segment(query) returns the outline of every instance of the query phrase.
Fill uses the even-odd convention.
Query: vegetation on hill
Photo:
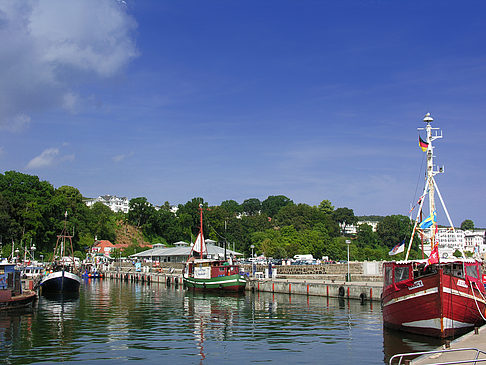
[[[46,181],[40,181],[38,177],[11,171],[0,174],[0,231],[3,257],[11,254],[11,242],[25,246],[36,245],[36,254],[42,254],[47,258],[52,251],[64,220],[64,212],[68,212],[68,227],[73,233],[73,243],[79,254],[83,254],[98,238],[131,245],[123,254],[132,253],[144,243],[162,243],[170,245],[178,241],[192,242],[199,231],[199,205],[202,204],[204,211],[203,229],[206,237],[219,242],[227,242],[228,246],[248,255],[254,250],[255,254],[263,254],[268,257],[280,258],[291,257],[297,254],[311,254],[318,258],[326,256],[334,260],[345,260],[347,256],[347,240],[351,240],[350,251],[352,259],[367,260],[387,259],[390,248],[403,240],[409,240],[411,229],[408,217],[396,215],[381,218],[375,233],[368,224],[359,225],[357,234],[351,237],[344,237],[345,225],[355,224],[358,220],[352,209],[345,207],[335,209],[330,200],[323,200],[318,206],[296,203],[283,195],[271,196],[262,201],[256,198],[247,199],[240,204],[233,200],[225,200],[218,206],[210,206],[202,198],[198,197],[179,205],[176,213],[172,213],[167,202],[158,210],[142,196],[130,200],[129,214],[115,213],[99,202],[88,208],[83,202],[83,198],[78,189],[68,186],[56,188]]]

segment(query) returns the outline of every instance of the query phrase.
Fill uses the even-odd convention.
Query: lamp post
[[[254,256],[254,247],[256,246],[252,245],[250,247],[252,251],[252,259]]]
[[[43,263],[43,259],[44,257],[41,253],[40,258],[42,263]]]
[[[350,240],[346,240],[347,248],[347,274],[346,281],[350,281],[350,268],[349,263],[350,257],[349,250],[351,241]]]
[[[14,261],[17,262],[19,258],[19,250],[18,248],[14,250],[16,257]]]
[[[35,252],[36,248],[35,243],[31,248],[32,254],[32,258],[34,262],[35,259]]]

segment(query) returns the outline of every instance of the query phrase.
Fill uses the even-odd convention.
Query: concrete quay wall
[[[363,302],[368,301],[381,301],[382,287],[381,283],[373,282],[350,282],[342,281],[338,282],[296,279],[292,280],[282,279],[265,279],[261,280],[251,279],[247,282],[246,290],[288,294],[293,294],[319,296],[338,298],[353,299],[359,300]]]
[[[292,280],[284,279],[268,279],[258,280],[253,278],[249,278],[246,286],[246,290],[253,291],[279,293],[294,295],[302,295],[323,296],[335,298],[355,299],[363,302],[368,301],[380,301],[382,290],[381,283],[371,282],[350,282],[342,281],[336,282],[328,281],[297,279]],[[153,283],[163,283],[167,285],[178,285],[182,287],[182,272],[143,272],[121,271],[106,271],[104,277],[129,282],[136,282],[148,284]]]
[[[382,290],[381,262],[366,263],[360,262],[354,262],[349,264],[350,280],[346,280],[348,264],[296,265],[276,266],[272,267],[277,273],[276,277],[269,279],[257,279],[251,276],[253,269],[252,265],[241,265],[242,269],[250,275],[247,285],[245,290],[279,293],[322,296],[355,299],[363,301],[369,300],[380,301]],[[146,283],[155,282],[170,285],[182,285],[182,270],[183,264],[177,263],[163,263],[158,267],[154,268],[147,264],[143,264],[141,272],[136,272],[133,265],[112,266],[105,273],[106,277],[125,281]],[[269,265],[256,265],[256,272],[265,272]]]

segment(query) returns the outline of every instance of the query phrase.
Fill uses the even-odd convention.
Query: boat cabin
[[[196,259],[196,260],[188,262],[186,269],[189,276],[194,278],[201,279],[207,279],[226,276],[234,275],[239,273],[239,265],[231,265],[226,261],[222,260],[218,260]]]
[[[426,278],[435,274],[442,270],[442,274],[462,280],[464,284],[472,282],[481,287],[483,286],[482,281],[482,273],[481,264],[475,260],[466,260],[462,261],[454,260],[444,260],[440,263],[427,265],[427,260],[416,260],[412,261],[384,262],[384,289],[394,286],[395,288],[409,286],[413,285],[415,280]]]
[[[25,278],[35,278],[42,275],[44,271],[44,268],[41,266],[27,266],[22,269],[22,277]]]
[[[0,300],[7,300],[14,296],[20,295],[22,293],[21,276],[21,272],[15,269],[15,264],[0,264]]]

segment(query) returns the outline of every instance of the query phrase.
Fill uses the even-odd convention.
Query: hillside
[[[116,225],[115,231],[116,235],[116,243],[121,244],[125,244],[130,245],[135,244],[141,246],[147,245],[150,243],[145,241],[142,233],[141,229],[126,223],[122,220],[119,220]]]

